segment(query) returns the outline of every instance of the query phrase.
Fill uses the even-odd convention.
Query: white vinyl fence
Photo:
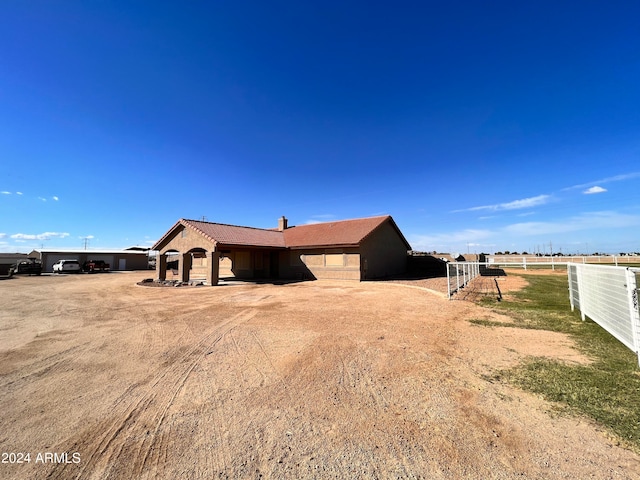
[[[447,266],[448,294],[448,298],[451,299],[453,294],[467,284],[474,278],[480,275],[480,262],[449,262]]]
[[[640,366],[640,309],[638,303],[638,279],[640,275],[640,269],[636,268],[582,264],[571,264],[567,265],[571,307],[573,311],[576,307],[580,310],[583,320],[588,317],[598,324],[626,346],[637,354]]]
[[[505,264],[518,263],[524,265],[532,265],[540,263],[554,263],[557,265],[571,263],[602,264],[607,265],[634,264],[640,263],[640,255],[592,255],[588,256],[578,255],[544,255],[540,256],[534,255],[488,255],[488,263]]]

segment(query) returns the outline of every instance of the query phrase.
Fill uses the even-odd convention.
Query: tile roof
[[[309,247],[354,246],[358,245],[372,232],[391,217],[389,216],[374,217],[296,226],[283,230],[286,246],[292,248]]]
[[[273,247],[285,247],[285,244],[282,232],[275,230],[271,230],[249,227],[238,226],[182,219],[180,223],[195,229],[209,239],[217,242],[221,244],[254,246]]]
[[[279,248],[334,247],[357,246],[376,229],[386,222],[390,222],[410,250],[410,246],[391,217],[389,215],[365,218],[296,226],[288,228],[283,231],[231,225],[184,219],[180,219],[151,249],[158,249],[165,239],[169,239],[176,227],[180,225],[194,229],[210,241],[225,245],[236,245]]]

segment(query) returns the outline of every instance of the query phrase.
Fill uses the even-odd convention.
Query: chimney
[[[284,231],[286,228],[287,230],[288,222],[288,221],[286,217],[282,216],[278,221],[278,230],[280,231]]]

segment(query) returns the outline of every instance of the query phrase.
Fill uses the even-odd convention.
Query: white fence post
[[[628,293],[629,305],[632,327],[633,339],[635,351],[638,357],[638,364],[640,367],[640,310],[638,298],[638,288],[636,280],[636,275],[634,271],[628,268],[626,270],[627,289]]]
[[[581,268],[577,268],[576,273],[577,279],[578,293],[581,300],[582,298],[583,284],[583,268],[579,267]],[[583,320],[584,322],[586,318],[584,310],[581,305],[580,309],[581,317],[582,322]]]
[[[567,265],[568,280],[568,284],[571,309],[572,313],[575,309],[574,296],[574,289],[572,288],[573,284],[573,268],[571,265]]]

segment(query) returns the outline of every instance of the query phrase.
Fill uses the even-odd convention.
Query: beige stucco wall
[[[271,275],[271,255],[274,250],[268,249],[246,249],[237,247],[229,250],[223,249],[223,257],[220,262],[220,278],[230,277],[243,278],[269,278]]]
[[[158,252],[159,257],[169,252],[179,252],[177,256],[172,255],[166,259],[178,260],[178,270],[172,269],[167,269],[164,275],[161,271],[162,262],[156,261],[156,272],[157,278],[163,278],[169,280],[176,279],[185,281],[204,280],[211,274],[210,258],[206,258],[214,249],[214,243],[208,240],[198,233],[181,225],[174,230],[171,236]],[[196,249],[196,251],[185,258],[185,254]],[[182,262],[185,262],[184,266],[185,270],[182,270]]]
[[[386,222],[377,229],[368,237],[363,242],[361,246],[361,259],[363,275],[363,279],[368,279],[379,278],[406,272],[407,264],[407,247],[398,235],[396,230],[390,223]]]
[[[193,249],[202,249],[208,252],[212,251],[214,247],[213,242],[208,241],[205,237],[190,229],[181,226],[175,233],[173,237],[169,240],[159,252],[161,255],[171,250],[175,250],[181,253],[185,253]]]
[[[288,255],[282,255],[288,259],[287,264],[281,266],[281,274],[284,273],[287,277],[292,278],[341,279],[360,280],[360,256],[357,248],[346,248],[344,249],[325,249],[293,250],[288,252]]]

